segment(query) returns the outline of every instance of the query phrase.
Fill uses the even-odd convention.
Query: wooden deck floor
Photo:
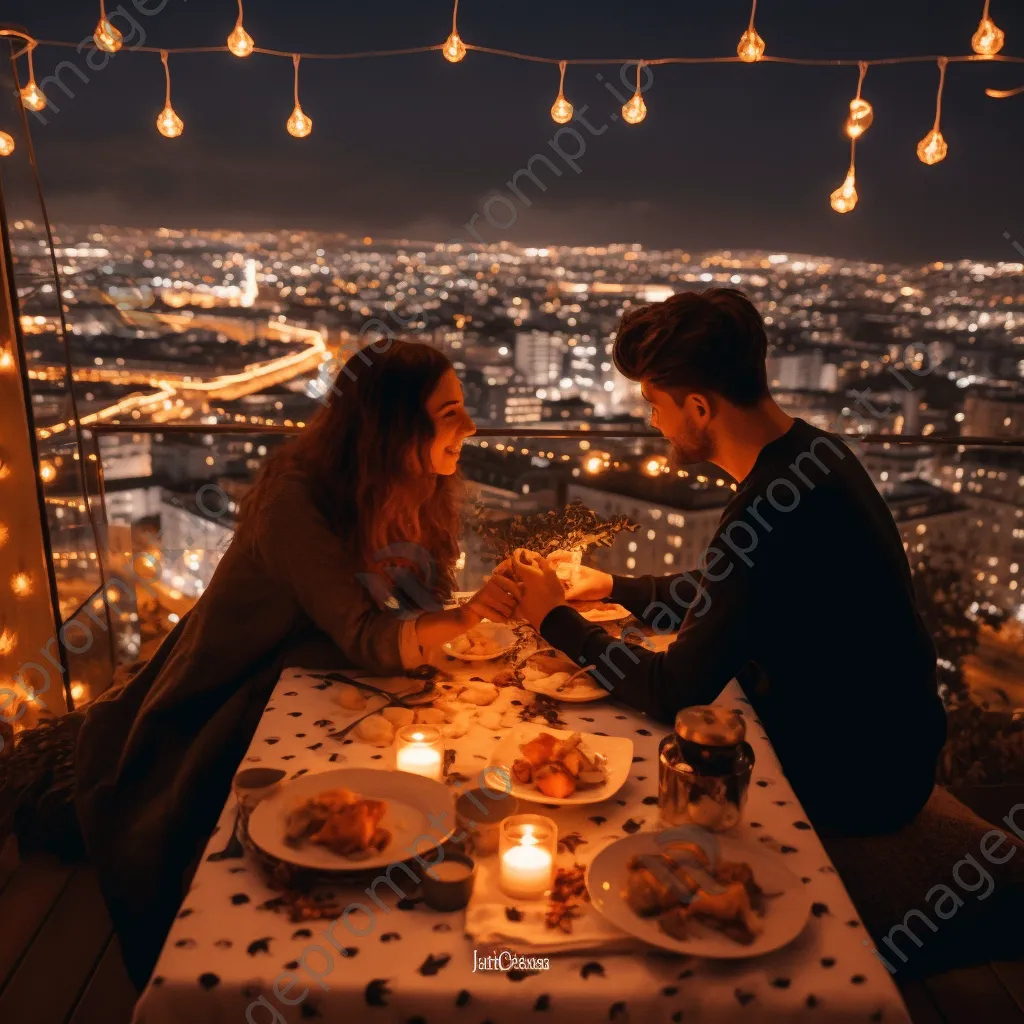
[[[120,951],[93,874],[87,865],[65,865],[39,854],[20,862],[12,840],[0,852],[0,1021],[39,1024],[129,1024],[136,994],[122,964]],[[915,1024],[1024,1024],[1024,961],[957,970],[899,985]]]
[[[36,855],[20,863],[12,840],[0,852],[0,1021],[39,1024],[129,1024],[136,993],[123,967],[120,951],[92,871],[86,865],[64,865],[55,859]]]

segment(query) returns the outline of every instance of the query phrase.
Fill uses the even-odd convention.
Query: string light
[[[242,0],[238,0],[238,17],[234,28],[227,38],[227,46],[230,52],[237,57],[244,58],[250,55],[254,49],[254,42],[252,38],[243,27],[243,7]]]
[[[754,22],[757,0],[753,0],[748,28],[742,35],[737,47],[737,53],[741,61],[749,63],[761,61],[765,51],[765,43],[754,27]]]
[[[940,130],[941,109],[946,70],[948,62],[947,58],[943,57],[938,60],[940,75],[936,103],[936,113],[933,127],[923,139],[917,144],[917,154],[919,159],[926,164],[933,165],[944,160],[947,154],[948,147]]]
[[[566,60],[559,61],[560,78],[558,95],[550,111],[551,118],[558,124],[566,124],[572,119],[574,110],[573,105],[564,97],[564,82],[566,67]]]
[[[1005,33],[995,25],[989,15],[990,0],[985,0],[983,15],[979,25],[972,38],[972,47],[975,53],[984,57],[991,57],[1000,52],[1004,44],[1005,38]]]
[[[761,60],[810,67],[861,66],[857,95],[844,128],[852,140],[864,134],[873,119],[873,110],[860,94],[865,68],[872,65],[898,65],[923,63],[938,59],[941,73],[937,111],[940,103],[947,63],[966,63],[982,57],[1017,64],[1024,63],[1024,57],[1001,54],[1005,34],[993,23],[989,15],[990,0],[985,1],[982,20],[973,38],[974,52],[970,55],[935,58],[915,55],[894,56],[867,61],[830,58],[793,58],[765,55],[765,44],[755,28],[756,0],[752,0],[749,23],[736,50],[739,60],[750,63]],[[370,58],[441,51],[449,62],[461,62],[469,48],[461,39],[457,26],[458,0],[453,0],[452,30],[445,43],[356,53],[325,53],[307,54],[322,59]],[[477,50],[521,61],[557,64],[560,70],[559,95],[550,113],[557,124],[573,107],[564,97],[564,75],[567,64],[585,65],[622,63],[611,59],[577,58],[563,61],[513,50],[473,46]],[[639,88],[639,69],[647,63],[665,66],[678,64],[695,65],[733,62],[735,57],[668,57],[638,62],[638,83],[636,92],[622,108],[623,118],[632,125],[646,118],[646,106]],[[184,124],[169,105],[168,53],[220,51],[221,47],[194,47],[163,50],[140,45],[131,47],[133,51],[161,53],[167,76],[168,102],[158,118],[158,129],[169,138],[182,134]],[[100,0],[100,18],[94,36],[96,46],[112,54],[122,49],[123,36],[107,19],[104,0]],[[918,145],[918,156],[926,163],[938,163],[948,154],[937,116],[935,126]],[[14,56],[30,53],[36,45],[76,48],[81,45],[72,41],[38,39],[20,29],[0,27],[0,37],[18,37],[27,45]],[[243,27],[243,0],[238,0],[238,21],[228,40],[228,50],[243,57],[257,50]],[[297,104],[289,121],[289,131],[299,138],[309,134],[313,124]],[[10,155],[16,147],[12,135],[0,130],[0,157]],[[987,96],[1004,99],[1024,93],[1024,86],[1007,90],[985,89]],[[35,79],[29,66],[28,102],[39,102],[31,90]],[[289,56],[277,50],[260,50],[274,56]],[[301,53],[292,56],[297,65]]]
[[[647,108],[642,96],[640,83],[641,71],[644,65],[644,61],[637,61],[637,75],[636,88],[634,94],[622,107],[622,118],[629,124],[637,124],[644,120],[647,114]]]
[[[985,91],[987,96],[1000,99],[1009,98],[1024,93],[1024,86],[1020,86],[1013,89],[1005,90],[999,90],[988,88]]]
[[[161,135],[167,138],[176,138],[182,134],[184,125],[182,120],[174,110],[171,104],[171,85],[169,68],[168,51],[162,49],[160,53],[165,75],[165,106],[156,119],[156,126]]]
[[[51,482],[55,479],[57,474],[54,466],[50,461],[42,460],[39,465],[39,475],[41,480],[45,483]]]
[[[448,62],[455,63],[461,62],[466,55],[466,47],[459,34],[457,28],[458,0],[454,0],[452,20],[452,30],[442,49],[443,55]]]
[[[306,138],[312,131],[312,120],[302,111],[299,99],[298,82],[300,58],[300,54],[293,54],[294,82],[294,108],[287,122],[287,131],[296,138]]]
[[[854,140],[860,138],[873,122],[873,108],[861,95],[863,83],[869,66],[862,60],[859,65],[859,76],[856,96],[850,103],[850,111],[845,126],[845,131],[848,137]]]
[[[26,108],[37,112],[43,110],[47,104],[46,96],[38,86],[34,78],[33,53],[35,46],[31,45],[28,51],[28,83],[19,91],[23,104]]]
[[[20,572],[13,575],[11,579],[11,588],[14,594],[19,597],[31,596],[33,590],[33,583],[32,578],[28,572]]]
[[[851,152],[849,169],[843,184],[831,194],[830,198],[832,209],[838,213],[843,214],[851,212],[856,206],[859,199],[855,184],[855,162],[856,138],[851,140]]]
[[[100,18],[93,36],[94,41],[98,49],[108,53],[116,53],[121,49],[123,41],[122,33],[109,22],[105,10],[104,0],[100,0]]]

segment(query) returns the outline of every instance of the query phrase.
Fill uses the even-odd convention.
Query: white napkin
[[[548,953],[569,952],[627,952],[639,948],[643,943],[612,925],[585,899],[579,905],[579,914],[572,922],[572,932],[567,934],[558,928],[548,928],[544,922],[549,900],[517,900],[503,893],[498,885],[499,863],[497,854],[477,858],[477,870],[473,893],[466,911],[465,931],[474,939],[477,949],[490,947],[507,948],[517,951],[527,949]],[[556,860],[557,867],[570,867],[575,863],[588,863],[594,853],[584,858],[580,848],[575,856],[560,853]],[[521,920],[511,920],[505,908],[513,908],[521,913]]]

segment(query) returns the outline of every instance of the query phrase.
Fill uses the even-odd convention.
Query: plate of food
[[[706,834],[708,841],[671,840],[673,829],[662,832],[639,832],[606,846],[594,857],[587,872],[587,887],[593,905],[615,926],[653,945],[679,953],[703,957],[734,959],[758,956],[786,946],[801,933],[810,915],[811,901],[807,889],[777,855],[756,845],[727,836]]]
[[[482,621],[464,633],[442,644],[442,649],[448,654],[465,661],[482,661],[493,660],[502,656],[510,651],[515,643],[516,637],[512,629],[505,625],[486,621]]]
[[[351,768],[306,775],[282,784],[280,790],[258,803],[249,820],[249,836],[253,843],[267,854],[295,866],[328,871],[363,871],[402,861],[432,848],[431,837],[439,845],[452,833],[431,826],[431,821],[454,822],[454,806],[451,791],[442,783],[406,772]]]
[[[622,621],[631,617],[631,612],[620,604],[601,601],[577,601],[569,603],[576,610],[589,622],[598,623]]]
[[[496,745],[489,764],[506,772],[511,781],[510,794],[521,800],[558,805],[573,805],[600,802],[613,796],[627,780],[632,766],[633,744],[629,738],[597,735],[552,729],[542,724],[526,723],[516,727]]]
[[[608,690],[595,680],[586,667],[576,666],[567,656],[556,651],[541,651],[529,656],[519,664],[523,688],[564,702],[588,702],[602,699],[608,696]]]

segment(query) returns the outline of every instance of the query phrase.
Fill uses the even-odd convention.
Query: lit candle
[[[397,737],[396,769],[438,780],[442,777],[443,743],[440,731],[433,728],[411,726],[399,730]]]
[[[555,823],[538,815],[524,815],[507,819],[503,824],[499,876],[501,889],[511,897],[523,899],[541,898],[552,886],[554,865],[554,853],[553,848],[557,835]]]

